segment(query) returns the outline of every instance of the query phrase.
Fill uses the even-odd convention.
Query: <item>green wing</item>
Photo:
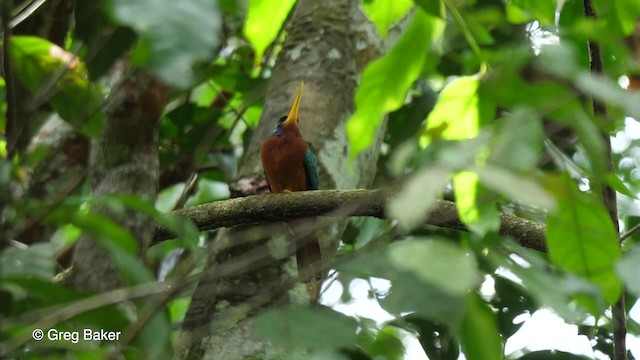
[[[307,149],[304,160],[304,164],[309,186],[309,190],[319,190],[319,172],[316,159],[314,155],[311,150],[312,149]]]

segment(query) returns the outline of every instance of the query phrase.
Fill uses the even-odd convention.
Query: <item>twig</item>
[[[48,0],[32,0],[30,4],[20,11],[9,23],[9,27],[12,28],[16,27],[18,25],[36,12],[40,6],[41,6]]]
[[[625,240],[639,230],[640,230],[640,223],[638,224],[637,224],[626,232],[620,236],[619,241],[621,242]]]

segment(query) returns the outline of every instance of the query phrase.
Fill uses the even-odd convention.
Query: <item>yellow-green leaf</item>
[[[433,138],[452,140],[470,139],[478,135],[481,123],[485,122],[492,117],[495,111],[495,105],[489,101],[480,101],[479,88],[480,80],[477,76],[459,77],[449,83],[442,91],[433,111],[428,116],[426,130],[420,138],[420,145],[425,148]]]
[[[453,177],[453,184],[455,195],[457,210],[461,220],[471,231],[482,236],[492,231],[497,231],[500,226],[500,222],[499,213],[495,201],[495,197],[490,194],[487,189],[482,186],[479,181],[480,179],[478,173],[465,171],[457,174]]]
[[[363,73],[361,83],[355,95],[355,101],[356,111],[348,121],[346,128],[351,147],[351,159],[372,143],[376,129],[380,124],[385,114],[401,107],[412,84],[419,76],[428,59],[428,52],[432,45],[441,39],[445,24],[442,19],[429,15],[419,8],[406,31],[391,50],[384,56],[369,64]]]
[[[248,41],[251,43],[255,51],[255,66],[259,65],[263,54],[266,49],[275,39],[284,23],[296,0],[249,0],[248,14],[244,25],[243,32]]]
[[[60,116],[64,120],[87,135],[95,137],[100,134],[105,118],[101,108],[103,97],[97,85],[89,82],[86,68],[79,58],[54,44],[41,38],[30,36],[13,36],[11,40],[10,54],[13,67],[22,83],[33,93],[35,98],[48,101]]]
[[[363,6],[365,12],[370,19],[375,25],[378,31],[382,37],[386,37],[389,29],[398,21],[404,17],[413,6],[414,4],[413,0],[375,0],[370,2],[365,2]]]

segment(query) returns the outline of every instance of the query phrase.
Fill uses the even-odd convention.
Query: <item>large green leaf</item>
[[[363,8],[367,15],[375,25],[381,36],[385,37],[392,26],[406,15],[413,6],[414,4],[413,0],[374,0],[372,1],[364,2]]]
[[[414,312],[422,318],[445,324],[456,330],[460,327],[464,310],[464,299],[458,296],[453,296],[437,287],[431,284],[427,284],[413,272],[397,272],[395,279],[392,279],[392,286],[390,292],[381,302],[382,307],[391,313],[397,314],[402,313]]]
[[[323,350],[335,348],[356,346],[357,342],[356,332],[357,324],[355,320],[328,308],[317,308],[295,307],[290,307],[271,310],[258,317],[255,324],[258,335],[284,348],[293,346],[301,348],[309,348],[317,350]]]
[[[64,120],[87,135],[97,137],[101,132],[105,119],[102,109],[103,96],[97,86],[89,81],[87,71],[83,63],[72,54],[46,40],[31,36],[12,36],[10,42],[10,53],[12,64],[20,79],[34,95],[35,101],[48,101],[60,116]]]
[[[502,194],[515,201],[553,211],[556,207],[555,201],[552,195],[532,176],[524,176],[503,168],[488,165],[483,167],[479,167],[475,170],[478,174],[482,183],[486,186],[494,191]]]
[[[283,25],[289,13],[297,0],[249,0],[249,4],[247,18],[243,30],[245,36],[253,46],[255,50],[255,66],[259,65],[263,54],[266,49],[275,39]]]
[[[612,304],[618,299],[621,289],[621,282],[616,274],[614,266],[621,256],[618,237],[608,213],[602,204],[594,194],[581,192],[573,182],[568,180],[565,187],[566,192],[557,198],[558,202],[558,211],[549,213],[547,223],[547,243],[551,259],[561,268],[587,278],[599,287],[605,300]]]
[[[386,247],[375,251],[360,250],[356,252],[354,257],[337,264],[340,273],[362,278],[375,277],[384,278],[390,280],[392,284],[389,294],[382,299],[381,305],[391,313],[417,312],[420,317],[438,322],[456,328],[460,326],[463,310],[463,297],[455,295],[450,291],[446,291],[435,283],[425,281],[428,277],[421,268],[415,271],[415,267],[419,267],[420,259],[414,258],[410,267],[400,265],[391,257],[398,256],[397,252],[393,255],[394,251]],[[470,274],[460,274],[469,283]],[[456,277],[456,274],[451,274],[447,278]],[[424,273],[419,276],[418,272]]]
[[[392,265],[401,270],[412,271],[423,281],[437,286],[443,291],[455,296],[461,296],[479,284],[480,277],[477,273],[477,264],[475,258],[455,244],[444,239],[416,239],[395,243],[390,247],[389,254]]]
[[[624,254],[622,258],[617,265],[617,270],[621,278],[624,282],[627,290],[636,296],[640,296],[640,277],[637,275],[640,274],[640,246],[636,245],[631,250]]]
[[[451,176],[451,172],[447,169],[441,166],[434,166],[432,167],[424,167],[411,177],[395,197],[390,200],[387,208],[391,217],[397,219],[401,229],[405,230],[409,230],[419,225],[424,223],[429,212],[444,189]]]
[[[490,143],[491,153],[487,162],[493,164],[498,164],[507,168],[523,172],[528,172],[537,167],[539,158],[541,153],[544,148],[543,143],[544,136],[541,124],[536,113],[530,109],[516,109],[512,114],[496,119],[494,135]]]
[[[497,328],[495,316],[488,305],[480,299],[476,293],[470,293],[467,297],[465,302],[466,308],[463,323],[459,333],[460,340],[466,359],[473,360],[499,360],[503,359],[503,346],[500,335]]]
[[[129,26],[142,36],[142,40],[135,52],[133,59],[137,65],[147,67],[169,83],[179,87],[189,87],[194,80],[192,66],[197,62],[205,61],[214,57],[216,48],[219,44],[221,31],[221,18],[215,1],[207,0],[174,1],[170,0],[110,0],[111,11],[116,21],[120,24]]]
[[[445,23],[442,19],[429,15],[419,9],[405,32],[392,49],[382,57],[370,63],[364,71],[362,77],[362,81],[355,95],[355,101],[356,111],[348,121],[346,128],[351,147],[350,153],[353,158],[372,143],[376,129],[380,124],[385,114],[401,107],[404,102],[407,92],[420,74],[427,61],[433,62],[433,58],[428,58],[429,49],[442,38]]]
[[[592,294],[598,290],[591,284],[591,288],[571,285],[569,280],[558,276],[549,269],[548,262],[538,252],[507,242],[500,245],[507,248],[503,252],[496,249],[489,251],[488,260],[497,268],[508,270],[509,274],[508,280],[512,281],[516,278],[516,283],[521,284],[523,289],[533,298],[538,306],[548,306],[564,319],[570,322],[582,321],[586,315],[584,308],[566,305],[573,302],[576,294]],[[599,309],[589,309],[594,312]]]

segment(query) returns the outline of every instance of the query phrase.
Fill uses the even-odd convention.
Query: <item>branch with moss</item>
[[[175,211],[174,214],[192,221],[198,229],[202,231],[234,226],[273,222],[318,216],[338,217],[361,216],[370,216],[383,219],[388,217],[385,211],[385,207],[391,195],[388,191],[355,189],[353,190],[324,190],[268,195],[258,195],[213,202]],[[522,246],[541,251],[546,251],[544,225],[539,223],[512,215],[501,214],[501,234],[509,236],[518,241]],[[432,210],[425,220],[423,224],[464,231],[468,231],[457,215],[455,202],[440,200],[435,203]],[[153,242],[157,243],[172,237],[171,233],[165,228],[158,226],[155,232]]]

